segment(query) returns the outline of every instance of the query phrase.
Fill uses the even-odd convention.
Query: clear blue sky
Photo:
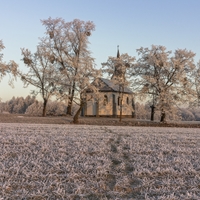
[[[93,21],[97,28],[90,39],[91,44],[90,49],[98,67],[101,67],[101,63],[106,61],[109,56],[115,56],[118,44],[120,47],[120,53],[127,53],[137,58],[136,48],[145,47],[149,47],[153,44],[166,46],[168,50],[172,50],[185,48],[196,53],[195,61],[197,62],[200,58],[200,0],[0,0],[0,39],[2,39],[6,48],[3,52],[4,54],[4,61],[14,60],[19,64],[21,69],[26,70],[21,61],[22,58],[20,48],[27,48],[34,52],[38,43],[38,38],[44,36],[45,30],[40,21],[49,17],[55,18],[60,17],[70,22],[74,19],[78,19],[86,21]],[[24,89],[22,82],[18,79],[13,90],[8,84],[8,77],[5,77],[0,84],[0,96],[4,102],[14,96],[27,96],[30,92],[31,88]]]

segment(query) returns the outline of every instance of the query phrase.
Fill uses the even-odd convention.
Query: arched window
[[[127,104],[129,104],[129,100],[128,96],[126,100]]]
[[[119,96],[118,98],[118,106],[120,106],[121,102],[121,98]]]
[[[106,95],[104,95],[104,99],[103,104],[105,107],[108,103],[108,96]]]

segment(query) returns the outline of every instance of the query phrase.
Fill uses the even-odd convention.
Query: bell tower
[[[125,70],[126,72],[125,68],[127,67],[123,66],[122,60],[120,59],[119,44],[117,47],[117,56],[115,61],[114,72],[111,78],[111,80],[123,80],[124,82],[125,78]]]

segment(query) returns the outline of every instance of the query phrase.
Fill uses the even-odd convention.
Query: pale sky
[[[107,61],[108,56],[115,56],[117,51],[117,45],[119,45],[120,53],[127,53],[138,58],[136,50],[141,47],[151,47],[152,44],[165,46],[168,50],[183,49],[191,50],[196,54],[195,61],[200,60],[200,0],[56,0],[0,0],[0,38],[6,47],[3,52],[4,56],[3,61],[8,62],[12,60],[19,64],[21,70],[26,70],[21,60],[22,58],[20,48],[27,48],[34,52],[39,41],[38,37],[43,37],[45,30],[40,21],[42,19],[46,19],[50,17],[55,18],[62,18],[67,22],[77,19],[88,21],[93,21],[96,26],[96,29],[90,38],[90,48],[92,55],[96,60],[97,67],[101,68],[101,63]],[[15,83],[15,88],[11,88],[8,84],[8,77],[4,77],[0,84],[0,96],[3,101],[9,100],[14,96],[26,96],[30,94],[31,88],[24,89],[22,82],[18,79]]]

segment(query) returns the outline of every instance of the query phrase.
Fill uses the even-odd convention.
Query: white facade
[[[123,95],[118,92],[101,92],[99,96],[98,100],[91,99],[92,93],[89,93],[87,97],[88,100],[85,107],[85,116],[111,116],[116,117],[120,115],[120,107],[121,109],[120,102],[120,97],[122,97],[122,115],[128,117],[132,117],[133,111],[134,113],[133,106],[133,95],[124,93]]]

